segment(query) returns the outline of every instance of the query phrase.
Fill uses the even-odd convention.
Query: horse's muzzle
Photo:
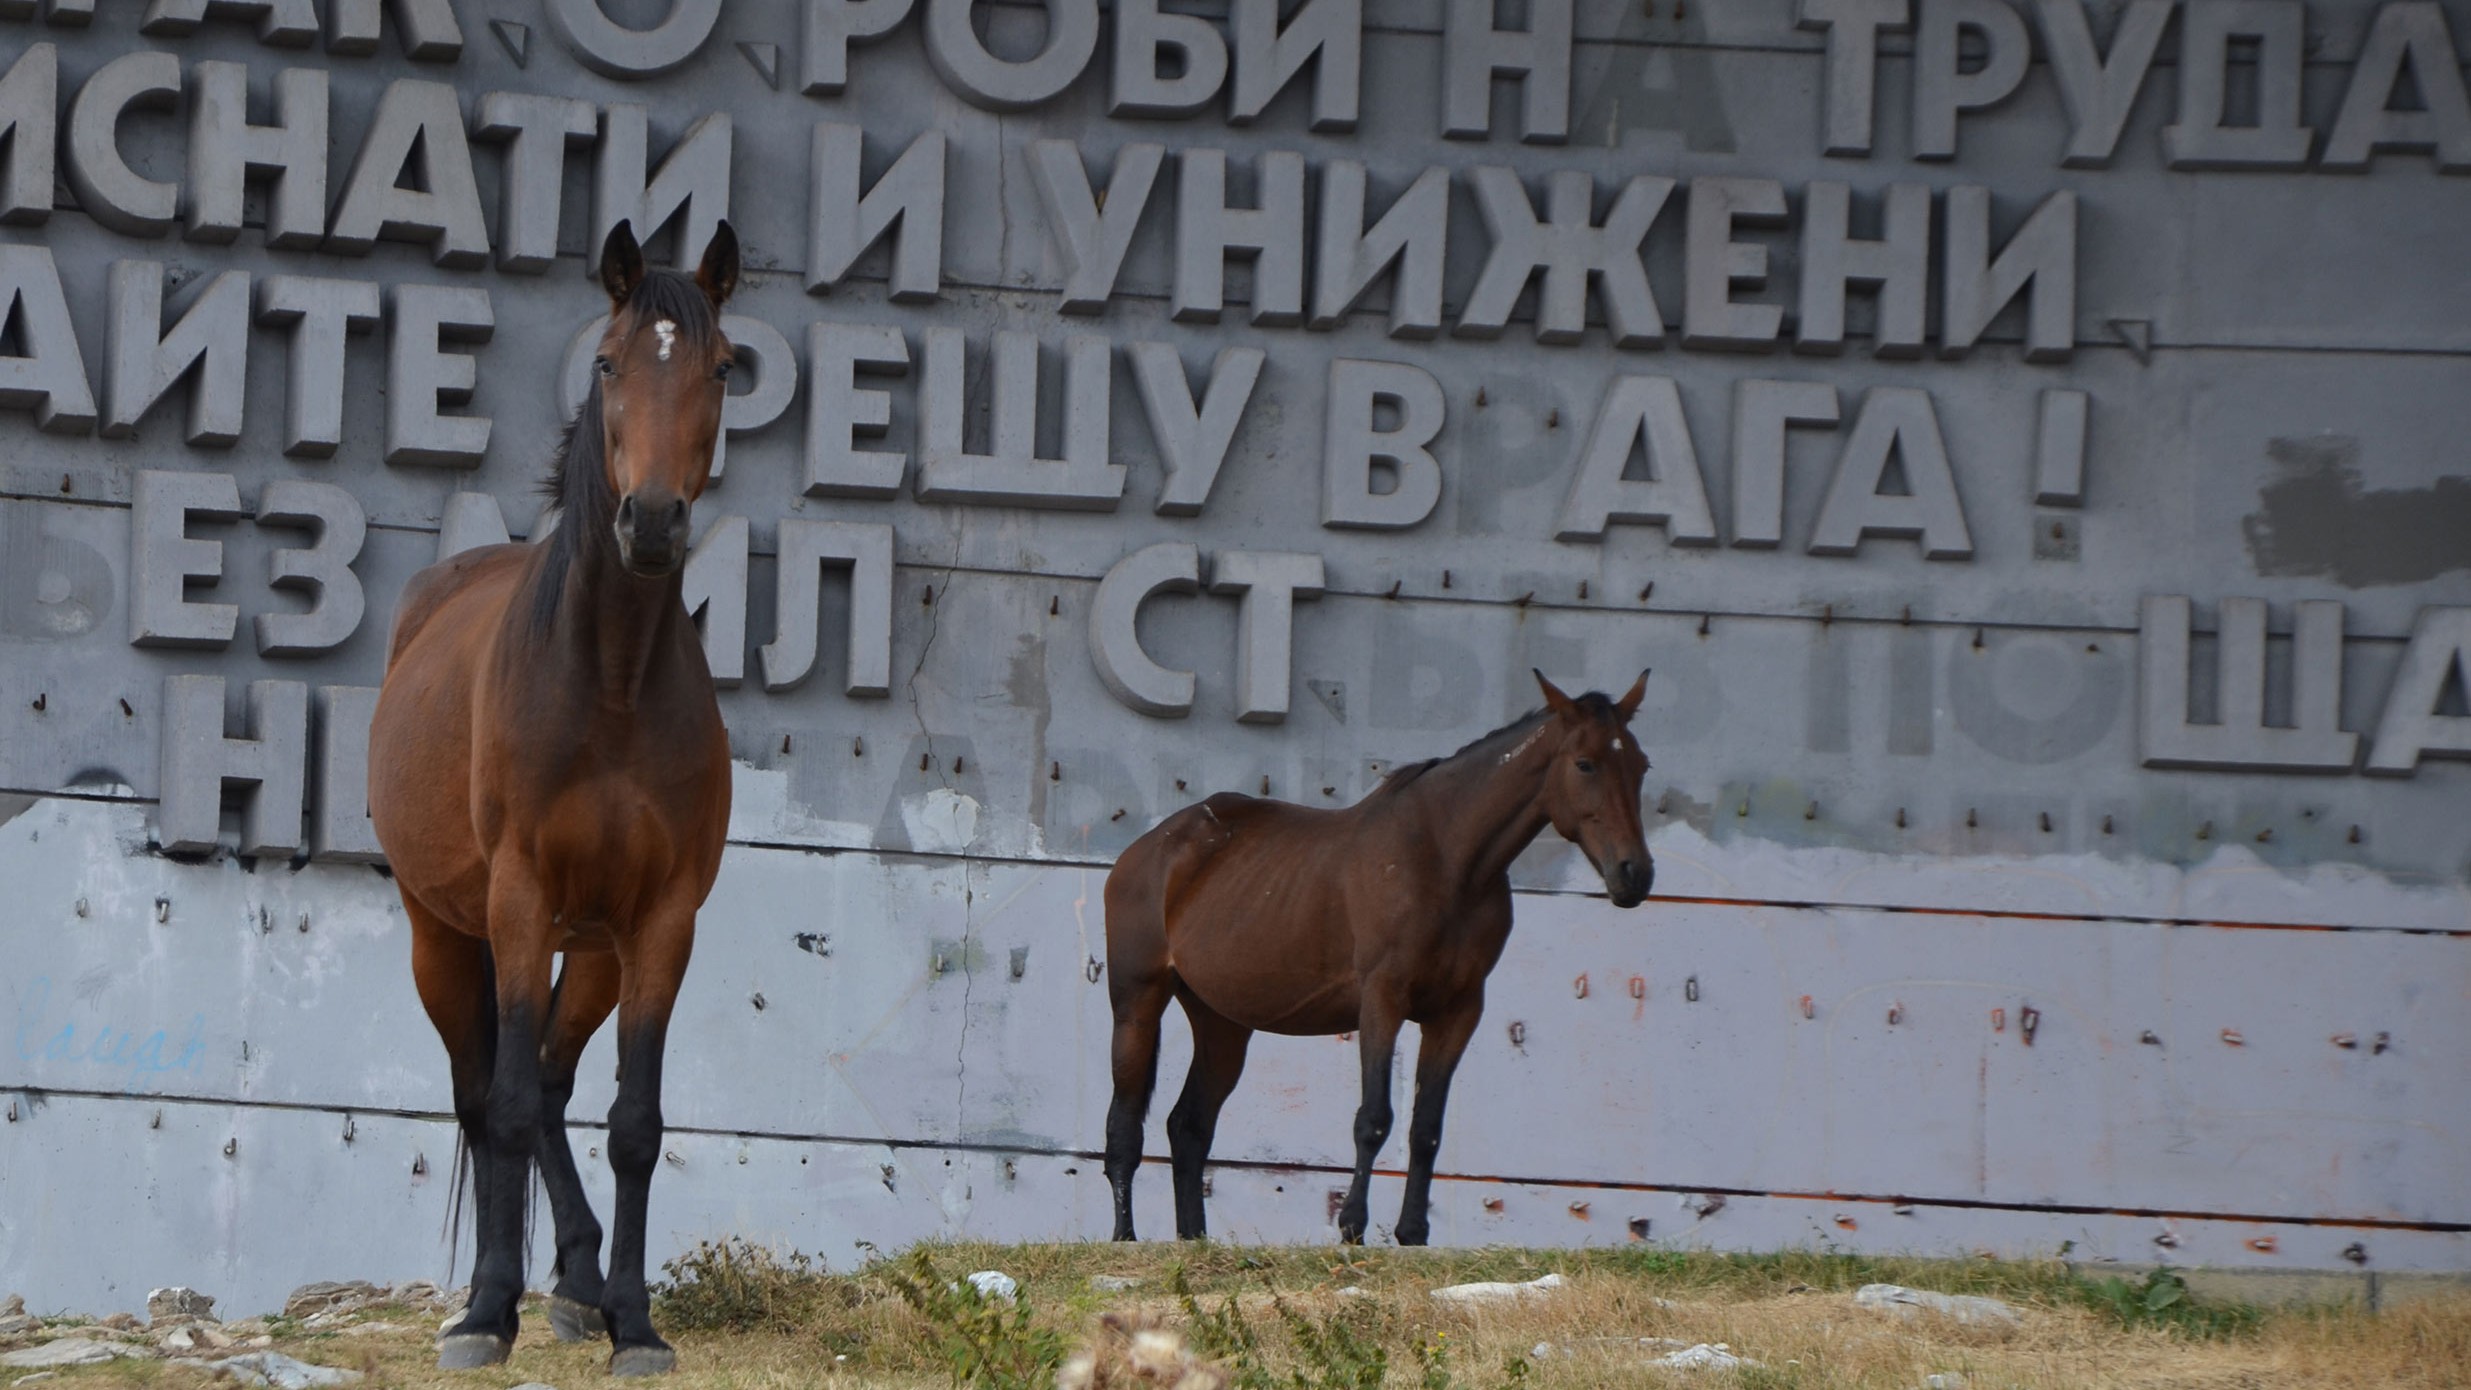
[[[676,572],[684,563],[688,546],[688,502],[682,498],[631,494],[620,501],[613,527],[622,563],[629,572],[644,577],[665,577]]]
[[[1654,874],[1652,859],[1624,859],[1605,869],[1603,876],[1608,894],[1613,904],[1624,909],[1635,907],[1651,894]]]

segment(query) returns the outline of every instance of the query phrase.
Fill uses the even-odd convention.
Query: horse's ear
[[[1562,691],[1541,674],[1541,670],[1530,668],[1545,698],[1548,710],[1557,715],[1570,714],[1575,708],[1574,702]]]
[[[736,290],[740,273],[740,254],[738,240],[729,222],[723,219],[718,224],[704,252],[695,277],[698,285],[716,308],[725,303]]]
[[[598,269],[599,278],[615,307],[625,307],[645,275],[641,249],[628,221],[620,221],[607,235],[601,253]]]
[[[1627,724],[1633,717],[1641,705],[1650,671],[1644,669],[1628,692],[1616,702],[1616,708],[1623,723]]]

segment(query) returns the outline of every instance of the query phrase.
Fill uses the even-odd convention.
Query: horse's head
[[[597,272],[612,301],[612,314],[595,359],[607,484],[617,500],[614,527],[621,561],[629,572],[648,577],[675,574],[687,557],[690,507],[707,483],[734,351],[720,330],[718,310],[736,287],[740,269],[737,238],[725,220],[717,228],[692,279],[673,271],[647,268],[629,223],[621,222],[607,235]]]
[[[1535,672],[1549,709],[1544,732],[1555,748],[1543,791],[1543,805],[1556,831],[1581,849],[1602,877],[1611,900],[1623,909],[1638,905],[1652,890],[1653,862],[1644,842],[1639,801],[1642,778],[1650,763],[1628,727],[1644,696],[1645,671],[1618,701],[1594,692],[1573,699]]]

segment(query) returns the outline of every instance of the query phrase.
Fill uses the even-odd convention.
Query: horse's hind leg
[[[1175,981],[1167,962],[1157,898],[1142,870],[1140,843],[1136,843],[1106,880],[1106,907],[1109,997],[1114,1022],[1111,1039],[1112,1098],[1105,1130],[1105,1168],[1113,1199],[1115,1241],[1135,1240],[1131,1187],[1142,1160],[1143,1132],[1155,1084],[1161,1020]]]
[[[1220,1112],[1243,1071],[1251,1031],[1210,1010],[1187,988],[1179,988],[1178,997],[1192,1026],[1195,1052],[1184,1090],[1168,1116],[1167,1131],[1170,1145],[1179,1239],[1199,1239],[1207,1233],[1203,1187],[1204,1170]]]
[[[644,1270],[649,1184],[661,1152],[664,1124],[660,1098],[667,1026],[691,953],[696,902],[689,898],[683,907],[652,913],[618,945],[624,975],[618,1009],[619,1091],[609,1115],[609,1151],[617,1185],[608,1274],[601,1306],[614,1347],[609,1367],[612,1375],[654,1375],[674,1368],[675,1354],[651,1324]]]
[[[449,1054],[453,1101],[463,1146],[469,1158],[476,1243],[485,1241],[493,1211],[488,1120],[488,1094],[496,1059],[497,1025],[492,963],[487,942],[454,930],[407,892],[403,898],[410,929],[413,976],[421,1001]]]
[[[566,1127],[566,1111],[571,1100],[580,1052],[618,1003],[620,973],[616,955],[606,952],[569,953],[558,977],[543,1055],[541,1129],[539,1139],[540,1172],[553,1216],[556,1235],[555,1285],[549,1300],[549,1321],[559,1341],[582,1341],[605,1334],[606,1326],[600,1307],[605,1288],[599,1261],[602,1230],[584,1194]]]

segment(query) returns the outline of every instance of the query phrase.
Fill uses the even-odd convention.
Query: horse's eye
[[[594,368],[603,377],[614,376],[615,372],[614,366],[610,360],[604,356],[594,358]]]
[[[728,360],[723,360],[717,364],[714,370],[714,376],[716,380],[726,381],[735,363]]]
[[[1595,764],[1592,760],[1581,758],[1575,761],[1576,770],[1583,774],[1592,774],[1596,769]]]

